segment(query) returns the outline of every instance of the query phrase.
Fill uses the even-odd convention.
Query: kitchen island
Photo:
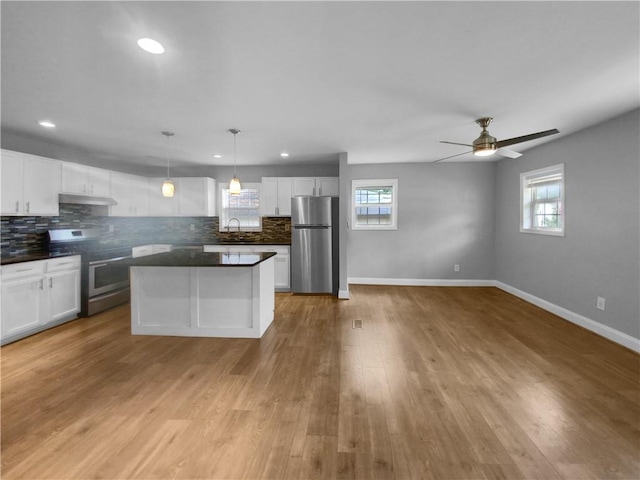
[[[169,252],[137,258],[130,260],[132,334],[205,337],[261,338],[274,319],[275,300],[274,283],[274,253],[217,253],[189,250],[176,250]]]

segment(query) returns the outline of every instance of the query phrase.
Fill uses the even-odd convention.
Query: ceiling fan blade
[[[465,152],[458,154],[442,158],[438,159],[431,163],[435,163],[440,162],[444,160],[460,156],[472,153],[474,151],[468,151],[470,152]]]
[[[471,147],[474,145],[460,143],[445,141],[440,141],[440,143],[444,143],[448,144],[459,145]]]
[[[533,140],[559,133],[558,129],[553,129],[545,131],[527,135],[498,141],[495,144],[497,148],[508,146]]]
[[[523,153],[516,152],[516,151],[505,148],[501,148],[497,149],[496,154],[504,157],[511,158],[517,158],[523,155],[521,154]]]

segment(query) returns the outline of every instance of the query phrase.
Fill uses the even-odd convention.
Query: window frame
[[[262,214],[261,210],[262,206],[262,190],[261,183],[243,182],[241,190],[250,189],[257,189],[258,193],[259,203],[257,208],[258,212],[257,216],[258,222],[258,227],[241,227],[237,231],[233,225],[232,230],[228,230],[223,220],[224,217],[223,212],[224,211],[225,195],[228,196],[229,187],[228,184],[219,185],[220,194],[219,199],[220,199],[218,215],[219,223],[218,232],[237,232],[235,231],[243,232],[262,232]]]
[[[565,175],[564,164],[558,164],[526,172],[520,173],[520,198],[519,202],[520,210],[520,233],[529,233],[542,235],[561,236],[565,236],[565,219],[566,215],[565,206]],[[537,227],[533,225],[534,210],[536,205],[551,202],[537,201],[529,194],[528,198],[524,198],[528,195],[527,190],[533,181],[537,180],[538,184],[544,183],[545,178],[548,178],[547,182],[558,182],[559,188],[559,194],[557,202],[559,213],[557,214],[559,227]],[[552,177],[560,176],[557,180]]]
[[[351,202],[351,230],[368,230],[372,231],[389,230],[398,230],[398,179],[352,179]],[[377,204],[391,207],[391,224],[361,224],[357,223],[356,208],[370,205],[356,203],[356,193],[358,189],[366,188],[367,187],[384,187],[391,188],[392,192],[392,202],[389,204]]]

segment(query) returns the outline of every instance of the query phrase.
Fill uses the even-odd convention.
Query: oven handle
[[[107,264],[123,260],[130,259],[133,257],[131,256],[121,256],[123,257],[112,258],[107,260],[99,261],[89,262],[89,266],[95,267],[99,267],[106,266]]]

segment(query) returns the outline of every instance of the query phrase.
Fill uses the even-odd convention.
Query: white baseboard
[[[511,286],[495,280],[483,280],[463,279],[459,280],[443,279],[411,279],[389,278],[355,277],[348,278],[348,284],[406,286],[451,286],[464,287],[468,286],[475,287],[493,286],[535,305],[560,317],[634,351],[640,354],[640,339],[636,338],[562,307]]]
[[[640,340],[629,335],[590,319],[584,316],[530,294],[498,281],[496,281],[494,286],[552,313],[564,319],[582,327],[610,340],[634,351],[640,354]]]
[[[349,277],[348,284],[378,285],[411,286],[470,286],[474,287],[483,286],[495,286],[495,280],[458,279],[414,279],[392,278],[353,277]]]
[[[348,289],[344,290],[339,290],[338,293],[338,298],[341,299],[350,299],[350,294]]]

